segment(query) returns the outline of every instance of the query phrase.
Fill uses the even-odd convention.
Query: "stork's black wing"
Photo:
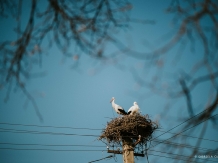
[[[127,115],[127,114],[124,109],[118,109],[122,115]]]

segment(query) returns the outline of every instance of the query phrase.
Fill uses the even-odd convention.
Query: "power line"
[[[186,120],[181,123],[166,131],[158,136],[152,139],[155,139],[167,133],[172,130],[185,123],[186,122],[187,122],[197,116],[201,114],[206,111],[207,111],[207,109],[197,114]]]
[[[15,130],[15,133],[24,133],[39,134],[45,134],[60,135],[70,135],[85,136],[93,136],[98,137],[98,135],[88,135],[72,134],[62,133],[46,132],[35,131],[23,130],[18,130],[10,129],[0,128],[0,129],[5,130],[7,131],[0,131],[1,132],[13,132],[13,134]],[[153,147],[161,143],[170,144],[184,147],[196,149],[205,150],[211,150],[213,149],[203,148],[196,148],[193,146],[183,144],[179,144],[170,142],[164,142],[167,140],[162,140],[164,141],[156,141],[159,142],[159,143],[153,146]],[[185,131],[183,131],[177,134],[177,135],[183,132]],[[63,146],[65,145],[61,145],[59,146]],[[193,125],[191,128],[194,127]],[[175,134],[173,137],[176,136]],[[215,114],[214,116],[216,116]],[[188,130],[187,128],[186,130]],[[154,139],[153,141],[155,141]],[[45,144],[44,146],[46,146]],[[48,144],[47,146],[49,146]],[[58,146],[57,144],[56,146]]]
[[[27,151],[25,150],[32,151],[52,151],[56,152],[54,151],[59,152],[97,152],[102,151],[100,152],[106,151],[108,150],[97,150],[93,149],[89,150],[81,150],[75,149],[77,150],[69,149],[45,149],[29,148],[0,148],[0,150],[14,150]],[[187,157],[189,156],[175,154],[171,153],[165,152],[154,150],[150,150],[150,151],[162,153],[169,154],[181,157]],[[162,157],[170,158],[180,160],[188,161],[189,160],[185,160],[180,158],[176,158],[164,156],[157,155],[153,154],[148,154],[151,155]],[[212,160],[211,160],[207,160],[209,161],[216,162]],[[94,162],[93,160],[92,162]]]
[[[168,144],[182,147],[190,148],[194,149],[203,150],[205,151],[206,149],[206,151],[209,150],[213,151],[214,149],[205,148],[197,147],[185,144],[181,144],[172,142],[163,142],[164,144]],[[159,141],[153,140],[155,142],[161,142],[163,141]]]
[[[77,152],[84,151],[90,152],[93,151],[91,152],[100,151],[108,151],[106,150],[92,150],[94,149],[90,150],[77,150],[79,149],[75,150],[69,149],[70,150],[66,149],[44,149],[30,148],[0,148],[0,150],[23,150],[38,151],[54,151],[67,152],[76,151],[74,152],[79,151]]]
[[[26,151],[24,150],[33,151],[49,151],[64,152],[97,152],[102,151],[100,152],[106,151],[108,150],[98,150],[94,149],[88,150],[81,150],[75,149],[77,150],[69,149],[44,149],[38,148],[40,149],[34,148],[0,148],[0,150],[15,150]],[[162,153],[169,154],[181,157],[187,157],[188,159],[188,156],[182,155],[171,153],[165,152],[154,150],[148,150],[150,151]],[[180,160],[188,161],[189,160],[185,160],[180,158],[176,158],[164,156],[156,155],[152,154],[148,154],[151,155],[163,157],[175,159]],[[208,161],[216,162],[217,161],[209,160]],[[92,162],[94,162],[93,160]]]
[[[43,132],[34,130],[30,131],[32,130],[22,130],[12,129],[4,128],[0,128],[0,130],[9,131],[15,131],[19,133],[32,133],[39,132],[41,134],[51,134],[49,133],[53,134],[57,134],[62,135],[60,134],[67,135],[69,134],[65,133],[61,133],[47,132]],[[185,135],[180,134],[183,136],[192,137],[197,139],[201,139],[211,141],[218,142],[217,140],[213,140],[204,138],[197,137]],[[71,135],[86,136],[94,136],[96,137],[100,135],[85,135],[75,134],[71,134]],[[169,133],[173,134],[177,134],[179,133],[174,133],[170,132]],[[165,132],[160,130],[159,130],[161,132]],[[0,131],[0,132],[4,132],[2,131]],[[127,137],[129,137],[128,135]]]
[[[34,130],[30,131],[32,130],[22,130],[12,129],[0,128],[0,132],[6,132],[19,133],[23,133],[38,134],[45,134],[60,135],[69,135],[73,136],[71,135],[80,136],[90,136],[99,137],[99,135],[90,135],[74,134],[63,133],[47,132],[43,132]],[[209,139],[201,138],[197,137],[193,137],[195,138],[205,140],[211,141],[218,142],[218,141]],[[170,133],[173,134],[177,134],[175,133]],[[188,137],[192,137],[194,136],[190,136]],[[156,138],[152,139],[152,142],[154,139]],[[163,130],[162,132],[164,132]],[[2,130],[4,131],[1,131]]]
[[[21,133],[36,134],[45,134],[54,135],[58,135],[73,136],[88,136],[99,137],[99,135],[88,135],[76,134],[64,133],[48,132],[34,131],[26,130],[22,130],[10,129],[0,128],[1,129],[0,132],[6,132],[17,133]],[[157,140],[152,140],[152,141],[156,142],[154,141],[158,142],[162,142]],[[185,146],[187,145],[181,144],[178,145]],[[168,143],[170,142],[166,143],[166,144],[170,144]],[[173,144],[172,142],[171,144]],[[189,147],[191,147],[190,145]],[[1,131],[2,130],[4,131]]]
[[[159,143],[151,147],[157,146],[157,145],[162,143],[170,139],[179,135],[179,134],[184,132],[194,127],[195,127],[200,124],[207,120],[209,120],[209,119],[214,117],[218,115],[218,114],[214,114],[216,115],[211,116],[204,120],[191,127],[186,129],[171,137],[167,139],[166,139]]]
[[[1,125],[5,125],[18,126],[33,127],[48,128],[54,128],[69,129],[80,129],[84,130],[82,129],[91,130],[101,130],[103,129],[99,129],[85,128],[79,128],[71,127],[57,126],[50,126],[52,125],[45,126],[41,125],[29,124],[24,124],[14,123],[10,123],[0,122]]]
[[[79,134],[65,133],[50,132],[33,131],[32,129],[32,131],[28,130],[22,130],[10,129],[0,128],[0,132],[5,132],[18,133],[22,133],[37,134],[45,134],[54,135],[58,135],[73,136],[89,136],[98,137],[98,135],[87,135]],[[2,130],[4,131],[1,131]]]
[[[44,144],[28,143],[16,143],[4,142],[0,142],[1,145],[8,145],[23,146],[52,146],[56,147],[61,146],[68,147],[72,146],[85,147],[107,147],[105,146],[89,145],[79,145],[71,144],[65,145],[67,144]],[[166,144],[170,144],[172,145],[185,147],[194,148],[194,146],[192,146],[181,144],[173,143],[169,142],[165,142]],[[200,150],[211,150],[213,149],[201,148],[197,148]],[[157,142],[159,142],[158,140]]]
[[[113,157],[113,155],[109,155],[109,156],[96,160],[89,162],[88,163],[96,162],[99,161],[109,158]]]
[[[22,130],[8,129],[0,128],[1,129],[0,132],[5,132],[20,133],[36,134],[42,134],[57,135],[72,136],[87,136],[100,137],[97,135],[88,135],[74,134],[64,133],[48,132],[33,131],[27,130]],[[196,148],[194,146],[184,144],[180,144],[171,142],[163,142],[166,140],[161,141],[157,140],[151,140],[155,142],[159,142],[159,143],[153,146],[153,147],[161,143],[170,144],[183,147],[191,148],[196,149]],[[197,149],[201,150],[211,150],[213,149],[203,148],[197,148]],[[2,130],[4,131],[1,131]]]
[[[67,150],[51,149],[36,149],[30,148],[32,149],[28,148],[30,149],[22,148],[0,148],[0,150],[14,150],[27,151],[25,150],[32,151],[49,151],[64,152],[97,152],[102,151],[100,152],[104,151],[108,151],[106,150]],[[149,155],[153,155],[155,156],[169,158],[177,160],[189,161],[184,159],[179,158],[175,158],[166,156],[162,156],[153,154],[149,154]],[[188,162],[192,162],[194,161],[190,161]],[[213,160],[208,160],[211,161]],[[155,152],[157,152],[156,150]],[[196,161],[194,162],[196,163]]]
[[[8,145],[23,146],[52,146],[57,147],[61,146],[62,148],[62,146],[67,147],[73,146],[82,147],[107,147],[105,146],[91,145],[83,145],[69,144],[40,144],[32,143],[34,144],[28,143],[16,143],[4,142],[0,142],[1,145]]]
[[[76,146],[79,147],[105,147],[107,146],[93,145],[88,145],[72,144],[46,144],[30,143],[18,143],[4,142],[0,142],[0,145],[8,145],[23,146],[46,146],[61,147],[59,146],[64,147]],[[190,148],[194,149],[203,150],[205,151],[206,150],[208,151],[209,150],[213,151],[213,149],[203,148],[199,147],[197,148],[193,146],[189,145],[176,143],[170,142],[165,142],[163,143],[177,146]],[[160,141],[155,141],[158,142],[162,142]]]
[[[76,130],[74,129],[83,130],[102,130],[104,129],[100,129],[86,128],[78,128],[72,127],[56,126],[50,126],[52,125],[46,126],[41,125],[29,124],[25,124],[11,123],[1,122],[0,125],[4,125],[17,126],[32,127],[48,128],[52,128],[67,129],[72,129]],[[213,140],[204,138],[197,137],[188,135],[180,134],[181,136],[194,138],[199,139],[205,140],[209,141],[218,142],[217,140]],[[162,134],[168,133],[172,134],[176,134],[177,133],[168,132],[173,129],[171,129],[167,131],[162,131],[164,130],[157,129],[158,131],[163,132],[165,132]],[[152,139],[154,139],[158,138],[156,137],[154,138]],[[160,134],[158,137],[161,136]]]
[[[218,140],[215,140],[204,138],[193,136],[188,135],[180,134],[181,136],[193,138],[205,140],[214,142],[218,142]],[[172,134],[176,134],[178,133],[169,132],[168,133]],[[161,132],[166,132],[158,129],[157,129],[157,130]]]

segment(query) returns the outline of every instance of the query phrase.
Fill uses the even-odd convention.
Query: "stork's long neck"
[[[115,107],[115,103],[113,99],[112,104],[113,109]]]
[[[134,104],[137,108],[138,110],[139,108],[138,104]]]

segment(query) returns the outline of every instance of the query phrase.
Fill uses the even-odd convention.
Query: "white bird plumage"
[[[119,114],[123,115],[127,115],[126,111],[120,106],[116,104],[115,103],[115,99],[113,96],[110,102],[112,103],[112,108]]]
[[[128,114],[132,115],[139,112],[139,108],[140,109],[137,103],[138,102],[134,102],[132,107],[129,109],[127,114],[130,115]]]

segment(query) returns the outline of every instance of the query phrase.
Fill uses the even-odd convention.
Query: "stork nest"
[[[158,125],[154,122],[153,122],[149,119],[148,115],[134,114],[136,115],[128,115],[120,117],[115,118],[108,122],[106,127],[99,138],[99,140],[106,140],[108,144],[109,143],[117,144],[121,144],[121,141],[126,138],[130,138],[134,141],[138,140],[140,134],[141,138],[140,144],[144,144],[152,138],[152,134],[158,127]]]

